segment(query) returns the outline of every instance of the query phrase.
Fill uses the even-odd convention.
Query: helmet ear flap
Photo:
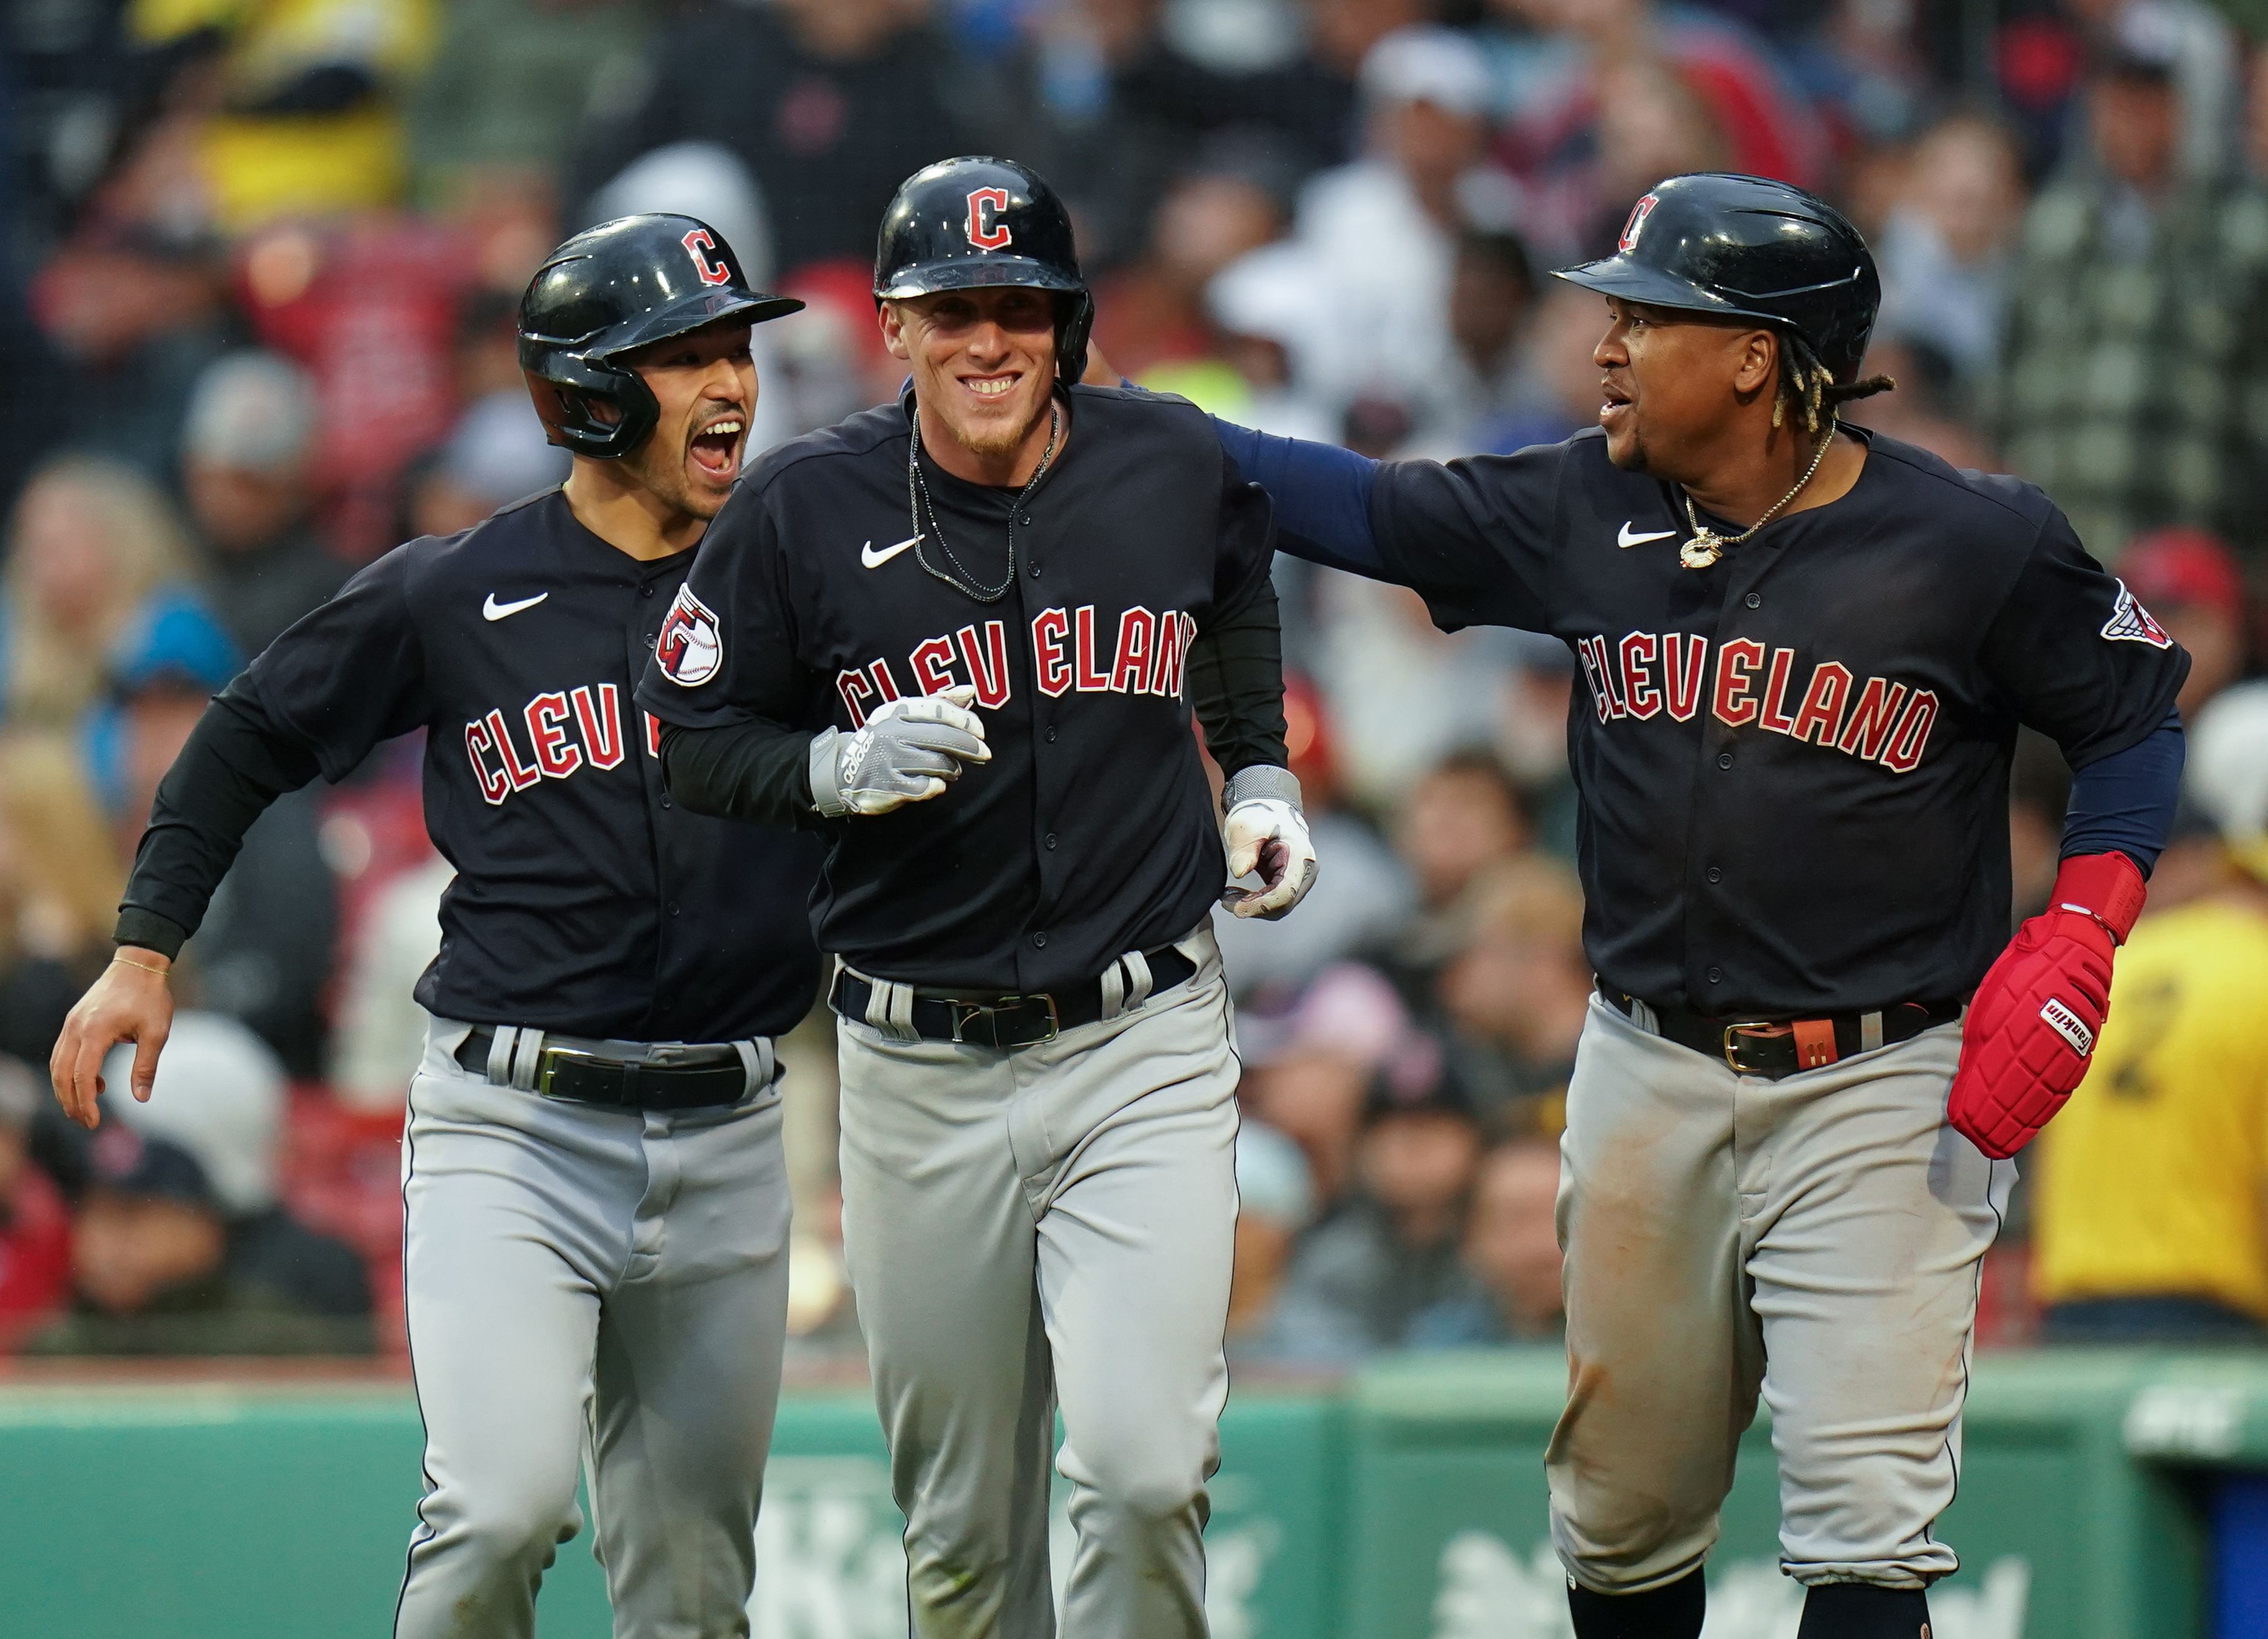
[[[563,349],[531,347],[523,342],[520,358],[534,401],[550,442],[579,454],[600,459],[620,459],[631,453],[652,431],[659,420],[659,406],[650,388],[636,372],[607,361],[579,356]],[[609,422],[593,412],[594,402],[614,407],[619,418]]]
[[[1060,304],[1057,330],[1057,359],[1060,379],[1067,385],[1074,385],[1082,379],[1086,364],[1089,340],[1095,316],[1095,305],[1091,293],[1084,289],[1067,294]]]

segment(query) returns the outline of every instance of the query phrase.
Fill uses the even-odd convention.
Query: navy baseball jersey
[[[1093,978],[1121,954],[1182,938],[1220,894],[1226,867],[1187,700],[1191,650],[1200,634],[1260,593],[1273,555],[1272,513],[1263,493],[1242,481],[1202,414],[1187,403],[1133,390],[1078,386],[1060,397],[1069,429],[1062,451],[1025,497],[955,479],[924,459],[921,471],[935,515],[909,522],[909,395],[776,449],[755,467],[711,527],[637,695],[640,706],[666,721],[698,730],[763,720],[792,730],[854,730],[883,702],[971,685],[993,755],[937,797],[885,814],[822,822],[831,847],[813,905],[821,944],[867,974],[899,981],[1033,994]]]
[[[327,777],[342,778],[381,740],[424,727],[424,816],[436,847],[460,872],[441,906],[442,946],[415,993],[425,1009],[446,1018],[631,1040],[723,1040],[786,1032],[809,1011],[820,969],[804,909],[818,861],[811,839],[755,831],[684,810],[664,791],[655,724],[635,708],[631,694],[665,617],[700,548],[642,563],[590,533],[556,489],[505,509],[460,536],[409,541],[362,570],[330,601],[294,625],[254,661],[247,678],[267,717],[312,752]]]
[[[1597,429],[1560,443],[1505,457],[1381,466],[1369,511],[1388,577],[1417,589],[1443,628],[1493,622],[1559,636],[1580,660],[1568,737],[1573,775],[1583,798],[1580,847],[1590,960],[1610,989],[1713,1015],[1801,1016],[1965,996],[2007,943],[2009,932],[2008,767],[2020,722],[2052,737],[2075,768],[2136,744],[2167,720],[2188,660],[2124,588],[2086,554],[2062,515],[2035,486],[1959,470],[1913,446],[1852,429],[1870,447],[1855,488],[1834,503],[1783,518],[1705,570],[1682,567],[1678,548],[1691,533],[1675,486],[1614,467]],[[1701,515],[1724,536],[1740,528]]]

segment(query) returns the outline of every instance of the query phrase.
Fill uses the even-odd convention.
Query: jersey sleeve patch
[[[681,586],[662,626],[655,644],[656,659],[663,674],[681,687],[695,687],[711,680],[721,668],[723,658],[720,624],[715,614],[686,585]]]
[[[2139,642],[2164,650],[2172,647],[2173,639],[2143,606],[2121,580],[2118,584],[2118,593],[2113,613],[2099,632],[2104,640]]]

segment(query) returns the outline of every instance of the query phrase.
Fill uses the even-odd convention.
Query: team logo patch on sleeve
[[[2140,642],[2160,649],[2170,649],[2173,639],[2120,581],[2117,599],[2112,614],[2099,633],[2105,640]]]
[[[698,687],[715,676],[722,664],[721,630],[717,616],[686,586],[681,586],[661,628],[655,646],[656,658],[664,674],[682,687]]]

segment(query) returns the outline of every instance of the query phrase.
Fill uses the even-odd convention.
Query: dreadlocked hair
[[[1881,374],[1840,385],[1806,342],[1791,332],[1781,332],[1780,375],[1772,420],[1773,427],[1780,427],[1792,413],[1800,417],[1807,431],[1816,437],[1822,430],[1823,415],[1826,426],[1831,430],[1840,404],[1896,389],[1895,379]]]

